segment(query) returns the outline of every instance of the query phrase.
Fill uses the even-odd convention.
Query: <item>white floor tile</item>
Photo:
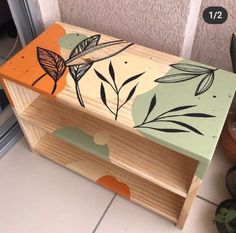
[[[114,201],[97,229],[96,233],[216,233],[216,227],[213,222],[215,207],[208,203],[197,198],[194,202],[193,206],[191,210],[185,226],[183,230],[181,230],[175,227],[174,224],[155,214],[147,210],[120,197],[116,197]]]
[[[223,151],[220,145],[218,145],[218,146],[212,160],[210,165],[209,166],[199,191],[198,195],[217,204],[221,202],[226,199],[231,198],[227,190],[225,182],[226,176],[226,174],[228,170],[233,164],[229,162],[226,158],[223,153]]]
[[[113,196],[113,193],[106,190],[93,183],[38,155],[31,153],[27,146],[24,137],[0,160],[0,233],[83,233],[91,233]]]

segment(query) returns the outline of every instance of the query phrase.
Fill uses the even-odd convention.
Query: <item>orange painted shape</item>
[[[59,39],[65,35],[65,31],[63,27],[56,23],[52,25],[44,32],[24,48],[20,51],[0,68],[0,76],[1,76],[24,86],[32,88],[41,93],[50,94],[52,90],[54,83],[52,79],[47,75],[42,79],[33,87],[31,86],[34,81],[46,72],[43,69],[40,65],[37,59],[37,47],[41,47],[52,51],[60,55]],[[58,82],[56,92],[53,94],[55,95],[61,91],[65,87],[66,83],[66,78],[67,70],[65,72]]]
[[[108,175],[107,175],[98,179],[96,182],[101,185],[109,189],[114,192],[127,198],[130,198],[130,191],[128,185],[127,185],[124,183],[120,182],[112,176]]]

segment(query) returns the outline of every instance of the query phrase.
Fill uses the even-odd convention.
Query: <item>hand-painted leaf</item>
[[[170,65],[172,67],[178,70],[191,73],[198,74],[204,74],[208,73],[212,71],[212,69],[209,69],[209,68],[197,65],[190,64],[186,63],[179,63]]]
[[[105,106],[107,106],[107,103],[105,90],[103,84],[101,83],[100,91],[100,95],[103,103],[104,103]]]
[[[155,93],[151,100],[147,114],[147,116],[145,118],[144,123],[154,108],[156,104],[156,96]]]
[[[125,104],[126,103],[131,99],[135,92],[136,88],[138,84],[137,85],[133,87],[129,93],[129,94],[126,99],[124,103]]]
[[[156,104],[156,96],[155,93],[151,100],[147,114],[145,118],[144,119],[142,124],[144,124],[148,118],[150,114],[154,108]]]
[[[215,117],[215,116],[207,114],[201,113],[186,113],[188,114],[183,114],[183,116],[191,117],[206,118],[210,118]]]
[[[162,77],[155,80],[155,82],[164,83],[175,83],[182,82],[190,80],[199,76],[199,74],[185,73],[179,73],[177,74],[173,74],[165,76]]]
[[[195,105],[186,105],[184,106],[180,106],[167,111],[158,116],[157,119],[162,116],[168,113],[173,112],[179,111],[191,108],[197,106]]]
[[[37,55],[38,61],[41,66],[45,71],[48,75],[54,79],[54,81],[58,81],[62,76],[65,71],[66,67],[64,59],[61,56],[54,52],[43,48],[37,47]]]
[[[146,128],[159,131],[171,133],[175,133],[186,132],[190,132],[185,130],[180,129],[168,128],[161,128],[149,127],[145,126],[143,127],[139,127],[142,128]]]
[[[109,68],[109,72],[111,77],[114,82],[115,82],[115,75],[113,67],[111,62],[110,61]]]
[[[132,43],[128,43],[122,40],[119,40],[115,41],[107,42],[99,44],[94,47],[87,49],[77,55],[75,55],[67,60],[66,62],[67,66],[73,65],[77,59],[80,60],[84,58],[82,57],[90,57],[91,62],[96,62],[101,61],[116,55],[118,54],[132,45]],[[105,48],[107,47],[111,47],[109,50],[109,51]],[[123,46],[122,44],[127,44]],[[103,55],[106,54],[105,56]]]
[[[138,74],[131,77],[124,81],[120,88],[120,89],[124,86],[132,81],[136,80],[138,78],[146,72],[144,72],[139,74]]]
[[[99,72],[95,69],[94,70],[95,72],[98,77],[99,78],[103,81],[104,81],[110,84],[108,80]]]
[[[100,39],[100,35],[96,35],[89,37],[80,42],[79,44],[75,46],[75,47],[71,52],[69,58],[72,58],[76,56],[82,52],[86,50],[96,46],[98,43]]]
[[[195,95],[196,96],[197,96],[205,92],[210,88],[214,81],[214,72],[212,72],[205,75],[205,76],[200,82],[196,90]]]
[[[88,64],[84,63],[86,64],[77,65],[73,66],[69,66],[69,71],[71,75],[74,80],[74,81],[78,82],[85,74],[90,68],[92,65],[93,64]]]
[[[172,120],[163,120],[158,122],[168,122],[176,124],[186,128],[200,135],[203,135],[201,132],[192,126],[187,124],[183,122]]]

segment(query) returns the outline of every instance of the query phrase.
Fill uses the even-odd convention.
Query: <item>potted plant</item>
[[[217,207],[214,220],[216,223],[217,228],[220,233],[236,233],[236,201],[233,199],[229,199],[224,201]]]
[[[230,111],[226,120],[224,128],[222,132],[221,141],[224,149],[226,153],[225,154],[226,156],[231,162],[236,163],[236,108],[235,103],[232,107],[231,105],[231,111]],[[236,35],[234,32],[231,39],[230,50],[230,52],[233,70],[234,73],[236,73]]]
[[[230,168],[228,172],[227,171],[226,180],[226,185],[229,192],[231,196],[235,199],[236,199],[236,166],[235,166],[231,168]]]

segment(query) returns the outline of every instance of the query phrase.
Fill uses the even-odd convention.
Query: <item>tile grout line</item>
[[[108,205],[100,218],[94,228],[92,232],[93,233],[95,233],[103,219],[108,211],[114,200],[117,194],[115,193]]]
[[[207,199],[198,195],[197,194],[197,198],[198,198],[208,203],[217,207],[219,205],[215,203],[211,201],[210,201]]]

